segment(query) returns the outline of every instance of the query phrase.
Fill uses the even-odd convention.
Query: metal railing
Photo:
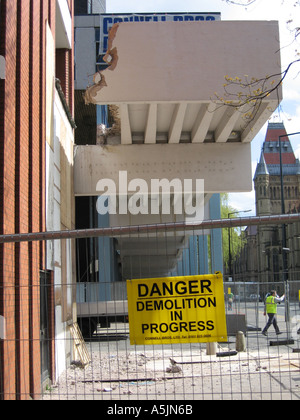
[[[172,231],[194,231],[198,229],[203,231],[208,229],[232,228],[236,227],[268,225],[289,224],[299,222],[300,214],[295,214],[273,215],[267,216],[245,217],[225,219],[205,220],[201,222],[176,222],[140,225],[85,229],[75,230],[68,230],[49,232],[43,232],[16,234],[12,234],[0,235],[0,243],[12,243],[66,239],[74,239],[100,237],[117,237],[138,234],[136,235]]]

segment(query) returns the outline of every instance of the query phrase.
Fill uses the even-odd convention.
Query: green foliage
[[[235,258],[239,253],[245,242],[245,238],[243,234],[243,230],[240,228],[230,228],[230,235],[231,257],[233,262]],[[221,196],[221,218],[227,219],[229,218],[233,218],[238,216],[238,210],[229,205],[228,200],[228,193],[222,193]],[[224,264],[228,269],[229,261],[229,228],[222,230],[222,240],[223,250]]]

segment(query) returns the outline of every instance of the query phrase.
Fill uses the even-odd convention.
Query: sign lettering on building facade
[[[105,54],[108,49],[108,37],[109,31],[112,26],[117,23],[124,22],[166,22],[164,21],[173,22],[189,22],[210,21],[214,21],[221,20],[221,13],[165,13],[149,14],[145,13],[143,14],[100,14],[100,49],[99,54]]]

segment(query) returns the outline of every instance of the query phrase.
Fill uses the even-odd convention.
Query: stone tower
[[[257,168],[255,174],[254,181],[256,197],[256,214],[262,216],[271,215],[270,189],[270,176],[266,162],[264,157],[264,153],[262,150],[259,164],[258,162]]]
[[[284,136],[287,134],[283,123],[269,123],[267,132],[261,155],[260,161],[255,172],[254,181],[256,197],[256,208],[257,216],[282,214],[281,201],[281,188],[280,165],[279,136]],[[285,213],[297,213],[300,209],[299,183],[300,181],[300,165],[299,161],[295,156],[290,141],[288,137],[281,137],[282,168],[284,187],[284,201]]]
[[[280,158],[280,145],[279,138],[281,138],[282,171],[284,190],[284,213],[296,213],[300,211],[300,198],[299,193],[300,183],[300,165],[299,161],[295,156],[283,123],[269,123],[260,159],[255,172],[254,181],[256,200],[256,212],[257,216],[264,216],[282,214],[281,185]],[[267,226],[260,226],[257,231],[258,267],[260,275],[261,281],[273,282],[281,280],[282,274],[283,258],[282,225],[273,226],[269,225]],[[287,242],[286,247],[292,250],[292,245],[296,230],[299,234],[299,226],[287,226]],[[289,270],[295,269],[292,265],[295,258],[290,256]]]

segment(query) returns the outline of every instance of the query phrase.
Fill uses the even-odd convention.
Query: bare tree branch
[[[229,4],[231,4],[243,6],[249,6],[256,2],[256,0],[245,0],[241,1],[227,0],[221,0],[224,1]]]
[[[292,66],[300,62],[300,58],[290,63],[286,69],[282,72],[271,75],[267,75],[262,78],[258,78],[252,77],[249,81],[249,76],[245,74],[244,79],[237,77],[231,77],[228,75],[225,76],[224,91],[224,95],[220,96],[215,92],[216,101],[221,104],[243,110],[244,119],[249,123],[254,119],[261,105],[263,100],[279,89]],[[245,113],[245,107],[248,107]]]
[[[243,76],[243,79],[239,77],[231,77],[228,75],[225,76],[224,90],[223,97],[215,93],[216,102],[221,106],[226,105],[240,110],[247,125],[255,118],[263,100],[269,96],[274,92],[277,92],[277,98],[279,98],[279,89],[286,77],[292,66],[300,62],[300,53],[296,46],[294,58],[294,61],[291,61],[284,71],[258,79],[254,77]],[[297,42],[300,37],[300,28],[296,23],[296,26],[293,18],[287,21],[287,28],[293,36],[293,41],[288,45],[282,48],[290,47],[293,43]],[[257,2],[257,0],[221,0],[231,5],[247,7]],[[282,0],[282,6],[289,4],[296,8],[300,7],[300,0]],[[278,106],[280,101],[278,100]],[[298,76],[300,71],[299,69]]]

